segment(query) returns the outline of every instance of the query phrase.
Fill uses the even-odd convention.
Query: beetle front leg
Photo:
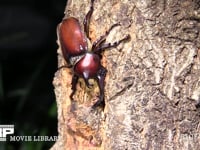
[[[73,95],[74,95],[76,91],[76,87],[79,77],[77,75],[73,75],[71,83],[72,87],[71,86],[72,93],[70,95],[70,99],[73,100],[75,99],[73,99]]]
[[[105,79],[107,71],[102,65],[100,69],[98,72],[97,79],[96,77],[99,88],[100,93],[99,98],[99,100],[91,107],[94,109],[99,106],[105,107],[103,106],[105,106],[104,95],[105,97],[104,93]]]
[[[94,0],[91,0],[91,4],[90,9],[86,15],[83,22],[84,26],[84,31],[87,37],[87,38],[91,40],[91,39],[89,35],[89,28],[90,20],[93,12],[94,6],[93,8]]]

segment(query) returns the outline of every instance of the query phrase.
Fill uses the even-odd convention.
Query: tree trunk
[[[107,42],[114,42],[122,38],[127,34],[131,34],[131,40],[121,44],[116,48],[110,49],[104,52],[102,62],[108,71],[105,83],[105,110],[98,108],[91,111],[91,107],[98,98],[98,88],[96,84],[90,89],[86,88],[84,82],[80,79],[75,96],[76,102],[71,102],[69,96],[71,92],[71,79],[72,77],[70,69],[62,69],[57,71],[55,75],[54,82],[58,111],[58,125],[59,139],[52,148],[52,150],[79,150],[83,149],[96,150],[100,149],[111,150],[148,150],[152,149],[157,150],[165,149],[190,150],[198,150],[200,146],[200,39],[200,0],[135,0],[95,0],[94,5],[94,12],[91,19],[90,32],[93,41],[102,35],[109,27],[115,23],[120,22],[121,26],[115,28],[107,38]],[[90,5],[90,0],[69,0],[66,9],[65,17],[73,16],[79,19],[81,25]],[[60,67],[65,64],[60,48],[58,50],[58,63]]]

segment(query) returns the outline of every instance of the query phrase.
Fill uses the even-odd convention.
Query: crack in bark
[[[109,102],[113,100],[117,97],[123,95],[126,91],[126,90],[130,89],[133,85],[134,81],[133,82],[134,78],[135,77],[129,77],[125,78],[122,80],[127,82],[127,81],[131,82],[128,84],[123,88],[119,91],[118,92],[117,91],[115,95],[111,96],[112,97],[108,100]]]

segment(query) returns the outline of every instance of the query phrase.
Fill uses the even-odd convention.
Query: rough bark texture
[[[98,109],[92,111],[90,108],[97,98],[98,93],[98,89],[95,83],[93,90],[86,88],[84,82],[80,81],[78,86],[78,90],[75,96],[76,103],[70,102],[69,96],[71,92],[71,74],[69,69],[63,69],[56,72],[54,82],[57,103],[58,105],[58,123],[59,139],[52,148],[52,150],[59,149],[80,149],[131,150],[147,150],[151,149],[158,150],[164,149],[191,150],[198,150],[200,146],[200,49],[200,0],[194,0],[106,0],[96,0],[94,6],[94,12],[91,21],[90,29],[93,41],[101,35],[113,24],[117,22],[121,22],[122,26],[115,28],[106,40],[111,42],[123,38],[128,32],[131,36],[131,41],[121,44],[115,49],[111,49],[105,52],[103,56],[103,62],[108,70],[106,81],[105,93],[106,105],[104,110]],[[74,16],[83,22],[83,19],[89,8],[90,0],[69,0],[65,13],[65,17]],[[58,49],[59,66],[65,65],[65,62],[60,49]]]

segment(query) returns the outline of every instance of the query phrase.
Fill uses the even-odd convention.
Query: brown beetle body
[[[86,38],[81,29],[81,27],[77,19],[73,17],[71,17],[62,21],[62,23],[60,24],[58,32],[60,41],[62,48],[62,52],[65,58],[67,59],[70,57],[77,56],[83,54],[87,51],[87,42]]]
[[[121,24],[114,24],[106,33],[93,43],[92,42],[92,46],[91,51],[88,50],[87,39],[89,39],[91,43],[91,39],[89,36],[89,25],[91,16],[93,12],[93,6],[94,0],[91,0],[91,6],[84,20],[84,30],[85,34],[82,32],[81,27],[78,20],[75,18],[71,17],[63,20],[58,27],[57,31],[61,46],[62,51],[64,58],[68,64],[69,66],[67,67],[72,67],[73,71],[72,83],[72,92],[70,96],[71,100],[73,100],[73,95],[75,94],[76,90],[76,84],[77,84],[80,77],[84,79],[86,84],[88,87],[90,86],[89,81],[89,79],[94,79],[97,81],[99,88],[100,93],[99,100],[93,105],[93,109],[94,108],[101,105],[105,106],[104,99],[104,88],[105,84],[104,82],[107,70],[101,64],[101,54],[105,49],[115,47],[117,46],[122,42],[127,40],[131,37],[128,35],[124,38],[112,44],[110,43],[105,43],[106,39],[107,36],[114,27],[119,25]]]

